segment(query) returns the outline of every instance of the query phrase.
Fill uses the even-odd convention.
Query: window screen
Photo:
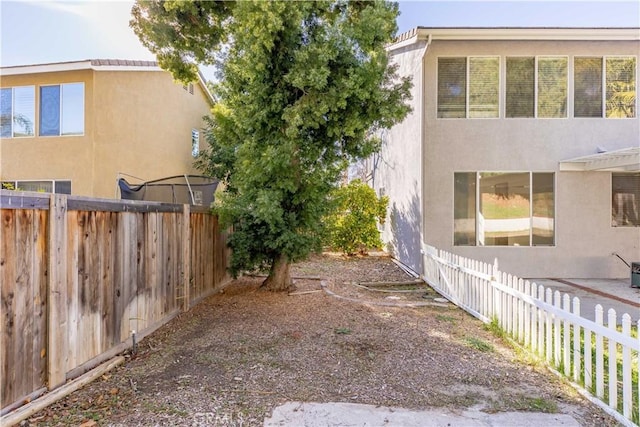
[[[462,118],[466,117],[466,58],[438,58],[438,118]]]
[[[537,100],[537,117],[542,118],[560,118],[567,117],[567,58],[550,58],[540,57],[538,60],[538,74],[537,83],[538,87]]]
[[[506,117],[512,118],[523,117],[534,117],[534,109],[535,73],[534,66],[535,62],[534,57],[512,57],[506,59]]]
[[[612,226],[616,227],[627,226],[640,226],[640,173],[629,174],[617,173],[612,173]]]
[[[469,57],[469,117],[474,118],[495,118],[499,117],[499,57]]]
[[[602,80],[602,58],[588,57],[576,57],[574,60],[574,117],[602,117],[603,113]]]
[[[636,62],[635,58],[606,58],[606,118],[631,118],[635,117],[636,92],[635,80],[636,66]]]

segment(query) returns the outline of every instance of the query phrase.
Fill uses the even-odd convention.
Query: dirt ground
[[[583,426],[605,426],[618,424],[558,378],[498,338],[479,321],[451,305],[438,303],[434,291],[423,285],[408,283],[398,286],[376,286],[373,282],[409,282],[413,280],[387,257],[373,256],[348,259],[333,255],[323,255],[295,265],[293,276],[325,278],[326,291],[322,289],[320,279],[297,279],[295,291],[290,294],[272,293],[259,289],[261,278],[247,277],[232,282],[222,293],[211,296],[188,312],[180,315],[141,342],[137,354],[127,356],[127,362],[96,381],[30,418],[22,425],[143,426],[205,425],[260,426],[275,407],[288,401],[327,402],[350,402],[419,409],[444,407],[455,412],[474,407],[489,412],[508,411],[560,412],[570,414]]]

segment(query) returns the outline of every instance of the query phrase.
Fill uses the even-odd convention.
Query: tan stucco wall
[[[184,90],[182,84],[175,83],[169,73],[158,71],[102,71],[84,70],[53,73],[43,73],[2,77],[1,87],[36,85],[36,126],[37,130],[39,102],[38,85],[83,81],[85,85],[85,136],[55,137],[40,137],[24,138],[7,138],[0,142],[0,180],[68,179],[72,180],[72,194],[108,198],[118,197],[116,180],[118,173],[122,172],[148,180],[194,172],[191,150],[191,129],[202,129],[202,117],[210,112],[208,99],[198,84],[194,82],[194,93]],[[200,147],[205,146],[200,134]]]
[[[18,138],[2,138],[0,144],[0,180],[30,180],[49,179],[72,180],[72,193],[87,195],[91,193],[91,180],[92,172],[91,167],[93,156],[93,111],[88,106],[93,98],[93,73],[89,70],[10,76],[2,76],[1,87],[27,86],[35,85],[36,100],[35,111],[36,121],[34,137]],[[50,136],[42,137],[38,136],[39,118],[39,85],[45,85],[84,82],[85,98],[85,131],[83,136]]]
[[[466,256],[491,262],[498,257],[502,270],[525,277],[629,277],[629,268],[610,254],[615,251],[630,261],[640,260],[640,228],[611,228],[611,172],[559,172],[558,161],[596,153],[599,146],[610,151],[639,145],[640,119],[572,118],[573,56],[638,55],[639,42],[473,42],[435,41],[430,47],[425,63],[425,133],[423,142],[424,152],[424,215],[425,240],[428,244]],[[569,105],[568,118],[560,119],[436,119],[437,56],[470,56],[474,55],[500,55],[503,80],[505,56],[564,55],[569,56]],[[552,247],[453,247],[453,174],[457,171],[518,171],[555,172],[556,188],[556,245]]]
[[[193,167],[193,158],[191,154],[191,129],[201,130],[203,124],[202,117],[209,113],[210,107],[200,87],[194,83],[194,95],[184,90],[182,84],[173,82],[171,75],[164,72],[113,72],[101,71],[95,73],[95,160],[95,175],[101,179],[95,179],[94,194],[103,197],[114,197],[117,174],[121,172],[149,180],[170,176],[197,172]],[[200,134],[200,148],[205,145]]]

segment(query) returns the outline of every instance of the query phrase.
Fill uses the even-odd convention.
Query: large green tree
[[[409,97],[410,81],[397,77],[395,68],[390,65],[385,47],[396,33],[397,4],[383,1],[254,1],[230,2],[138,1],[133,9],[132,27],[145,45],[157,55],[160,65],[182,80],[195,78],[194,63],[217,64],[219,73],[215,91],[216,100],[205,134],[209,146],[196,163],[205,172],[224,181],[225,189],[215,208],[223,222],[235,226],[229,241],[232,251],[231,270],[233,274],[258,267],[271,268],[264,285],[270,290],[286,290],[291,284],[289,265],[320,248],[324,216],[329,209],[328,196],[348,162],[367,157],[380,147],[375,130],[389,127],[403,119],[410,109],[404,102]]]

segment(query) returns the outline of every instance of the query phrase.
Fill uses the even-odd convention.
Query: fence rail
[[[204,210],[192,211],[190,206],[143,202],[102,200],[63,195],[11,192],[3,190],[0,194],[0,265],[2,321],[0,325],[0,389],[3,412],[43,388],[54,389],[132,344],[132,333],[140,338],[165,323],[182,310],[188,310],[194,303],[215,291],[228,279],[226,272],[228,254],[225,231],[219,229],[217,218]]]
[[[638,333],[640,321],[633,325],[629,314],[622,314],[620,330],[618,326],[618,314],[612,309],[608,310],[605,324],[603,306],[596,305],[595,322],[581,317],[580,300],[511,275],[499,271],[497,260],[493,265],[461,257],[427,245],[424,257],[424,279],[435,289],[455,304],[486,323],[495,321],[512,339],[542,359],[551,367],[587,392],[598,403],[625,425],[638,425],[640,421],[640,382],[637,377],[640,370],[640,337]]]

